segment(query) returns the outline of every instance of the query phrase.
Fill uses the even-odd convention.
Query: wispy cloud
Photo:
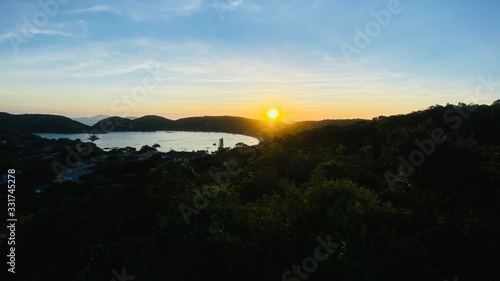
[[[30,31],[31,34],[36,35],[56,35],[70,37],[68,36],[73,36],[76,34],[67,33],[60,30],[42,29],[34,29]]]
[[[121,12],[117,9],[111,6],[107,5],[97,5],[87,8],[72,10],[66,12],[66,13],[71,14],[91,13],[109,12],[117,14],[121,14]]]
[[[16,34],[11,32],[8,32],[0,34],[0,42],[10,39],[11,39],[16,36]]]
[[[233,92],[236,89],[243,92],[250,88],[271,88],[283,91],[299,91],[320,93],[326,97],[333,92],[349,93],[364,90],[373,92],[379,89],[385,89],[391,84],[398,87],[401,81],[408,81],[404,74],[387,72],[380,68],[364,69],[356,65],[340,68],[330,61],[323,61],[324,53],[308,53],[303,50],[283,51],[272,49],[261,49],[241,48],[235,51],[219,45],[196,42],[166,42],[144,39],[133,39],[79,47],[71,54],[66,54],[63,60],[57,50],[35,53],[24,57],[25,63],[19,60],[11,73],[6,75],[13,77],[19,68],[19,75],[23,75],[24,64],[30,64],[37,77],[51,80],[55,77],[62,77],[84,79],[93,78],[120,77],[130,79],[134,74],[141,78],[142,73],[156,65],[160,67],[163,79],[171,79],[178,86],[191,89],[197,88],[224,89],[230,84]],[[54,67],[50,74],[45,74],[44,65],[50,62]],[[137,56],[139,49],[144,55]],[[127,45],[127,49],[120,49]]]
[[[164,12],[173,13],[180,13],[178,14],[185,13],[191,13],[196,11],[200,9],[201,7],[201,1],[199,0],[196,0],[192,1],[183,1],[179,3],[174,3],[177,1],[172,1],[168,4],[166,6],[163,10]]]
[[[71,22],[52,22],[47,25],[46,28],[42,29],[36,28],[32,29],[28,29],[28,32],[34,35],[38,35],[38,34],[42,35],[63,36],[67,37],[74,36],[85,36],[88,32],[87,26],[87,22],[83,20]]]
[[[388,1],[379,0],[362,4],[350,1],[248,0],[156,0],[152,1],[122,0],[101,1],[97,0],[73,1],[59,5],[59,14],[49,17],[46,24],[37,27],[34,23],[43,21],[39,1],[25,0],[0,1],[0,11],[5,11],[0,18],[0,94],[20,103],[35,101],[74,103],[71,99],[78,98],[92,100],[93,106],[103,108],[109,105],[110,100],[128,92],[150,73],[160,76],[162,83],[147,99],[151,106],[164,107],[174,104],[186,112],[200,104],[212,104],[215,113],[217,103],[224,103],[228,107],[240,108],[269,101],[287,101],[297,111],[306,105],[312,111],[351,116],[359,104],[367,104],[372,109],[365,116],[421,108],[431,104],[457,101],[465,92],[474,90],[476,76],[499,72],[498,50],[500,23],[493,20],[498,1],[483,5],[466,4],[471,9],[463,14],[443,12],[455,9],[462,11],[462,5],[420,1],[403,1],[405,11],[392,17],[394,22],[384,28],[379,37],[369,35],[371,21],[377,22],[372,13],[385,9]],[[363,40],[373,42],[348,65],[339,46],[343,40]],[[8,49],[17,43],[23,55],[13,55]],[[226,12],[227,21],[218,20],[218,12]],[[35,39],[24,45],[22,36]],[[368,35],[356,33],[356,26]],[[214,1],[221,5],[217,11]]]
[[[0,43],[9,39],[16,41],[20,38],[30,39],[35,36],[41,35],[46,36],[58,36],[62,37],[85,36],[88,32],[87,25],[86,21],[80,20],[73,22],[51,22],[42,28],[38,28],[34,26],[28,28],[20,26],[4,33],[0,34]]]
[[[159,0],[161,1],[149,2],[126,2],[123,6],[129,16],[135,21],[162,21],[177,17],[185,17],[203,10],[204,6],[201,0]]]

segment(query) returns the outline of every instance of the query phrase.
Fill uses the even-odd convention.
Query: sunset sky
[[[283,119],[291,121],[336,118],[365,118],[411,112],[437,104],[465,102],[486,79],[490,87],[483,87],[478,103],[489,104],[500,97],[500,63],[500,1],[364,0],[171,0],[151,1],[1,0],[0,5],[0,111],[12,113],[44,113],[65,115],[71,117],[87,117],[99,114],[127,116],[158,115],[174,119],[190,116],[211,115],[229,115],[262,118],[270,107],[278,109]]]

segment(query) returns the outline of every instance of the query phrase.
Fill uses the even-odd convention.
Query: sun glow
[[[272,119],[276,119],[279,115],[279,114],[278,110],[274,109],[270,109],[267,113],[267,116]]]

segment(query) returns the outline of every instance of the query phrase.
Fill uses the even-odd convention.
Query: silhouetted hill
[[[133,120],[132,124],[133,126],[145,131],[169,130],[173,128],[174,121],[167,119],[163,117],[152,115],[147,115]]]
[[[98,122],[90,128],[93,133],[103,133],[117,131],[136,131],[134,130],[140,131],[140,129],[135,127],[133,124],[133,120],[131,120],[126,118],[115,116],[111,116],[113,117],[106,118]]]
[[[110,117],[100,121],[92,127],[93,131],[107,132],[112,131],[160,131],[164,130],[177,131],[191,131],[214,132],[222,132],[242,134],[257,136],[261,134],[262,129],[269,126],[268,122],[252,119],[240,117],[222,116],[211,116],[183,118],[178,120],[171,120],[163,117],[152,115],[148,115],[132,120],[120,117]]]
[[[99,121],[112,116],[107,115],[97,115],[95,116],[89,117],[71,118],[71,119],[86,125],[91,126],[95,125]]]
[[[437,129],[442,130],[451,139],[461,139],[474,138],[480,145],[500,145],[500,108],[500,104],[486,105],[467,105],[463,104],[455,105],[448,105],[444,106],[438,105],[410,113],[390,116],[379,116],[369,121],[365,120],[360,120],[345,126],[331,125],[321,126],[289,136],[283,137],[284,145],[301,148],[311,146],[323,146],[342,145],[357,150],[364,146],[378,147],[386,139],[409,138],[413,137],[412,141],[406,144],[411,147],[415,146],[414,140],[429,138],[430,134],[424,135],[422,131]],[[306,127],[299,125],[297,131]],[[410,135],[409,131],[414,131],[414,135]],[[298,123],[290,125],[294,126]]]
[[[39,133],[43,132],[64,133],[79,133],[89,128],[88,126],[63,116],[43,114],[26,114],[16,115],[0,112],[0,130],[18,131],[25,133]]]
[[[360,121],[360,119],[346,120],[338,120],[304,121],[290,124],[286,124],[279,121],[266,121],[241,117],[225,116],[214,116],[192,117],[175,120],[171,120],[160,116],[148,115],[139,118],[133,119],[114,116],[103,119],[92,126],[88,126],[84,124],[62,116],[50,115],[30,114],[16,115],[5,113],[1,113],[0,118],[0,129],[7,130],[15,130],[27,133],[40,133],[44,132],[61,133],[75,133],[88,132],[94,134],[110,132],[139,131],[191,131],[214,132],[222,132],[249,135],[261,138],[267,138],[272,134],[276,136],[288,134],[292,134],[329,125],[336,125],[341,126],[350,125]]]
[[[250,135],[256,135],[261,133],[262,129],[268,127],[269,123],[264,121],[240,117],[224,116],[205,116],[203,117],[190,117],[176,120],[174,124],[177,130],[194,131],[210,131],[234,133]]]
[[[285,126],[282,130],[282,134],[289,133],[298,133],[304,131],[323,127],[331,125],[340,126],[346,126],[354,124],[358,122],[363,122],[368,120],[360,119],[325,119],[327,120],[313,121],[301,121],[292,123]]]
[[[27,185],[27,179],[45,179],[52,171],[51,160],[30,158],[16,163],[19,147],[0,144],[0,170],[23,170],[16,175],[16,194],[26,208],[18,208],[16,215],[25,220],[15,230],[23,246],[16,248],[20,280],[108,280],[113,267],[113,274],[143,277],[139,280],[206,280],[249,280],[302,280],[291,272],[304,273],[310,257],[322,252],[318,269],[306,280],[405,280],[468,280],[481,281],[500,280],[500,219],[500,104],[479,106],[459,104],[433,107],[405,115],[381,116],[369,121],[358,120],[347,126],[343,122],[309,130],[303,129],[329,122],[304,122],[297,127],[282,125],[283,132],[290,128],[303,131],[292,135],[280,136],[251,148],[222,151],[189,162],[165,161],[158,156],[142,161],[110,160],[96,167],[95,172],[77,183],[66,182],[50,185],[42,194],[35,192],[40,187]],[[278,123],[230,117],[197,117],[173,121],[179,130],[225,130],[282,126]],[[37,138],[23,140],[23,151],[37,151]],[[112,119],[119,126],[138,126],[130,120]],[[139,122],[163,124],[164,120],[153,116]],[[9,253],[10,244],[0,242],[0,252]],[[60,160],[68,159],[67,151],[61,146]],[[8,200],[0,200],[0,209],[8,209]],[[0,196],[7,196],[7,188],[0,188]]]

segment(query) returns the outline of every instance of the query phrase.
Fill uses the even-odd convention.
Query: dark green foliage
[[[120,273],[124,267],[127,274],[136,276],[137,280],[283,280],[283,274],[313,255],[319,239],[329,239],[338,246],[325,261],[319,262],[316,271],[308,273],[307,280],[369,280],[373,281],[406,280],[500,280],[500,138],[499,104],[480,106],[462,105],[432,106],[426,110],[405,115],[377,118],[344,126],[330,126],[274,138],[254,148],[245,146],[199,159],[187,165],[155,159],[144,161],[112,161],[100,167],[96,176],[84,184],[55,184],[41,196],[26,191],[17,195],[23,200],[20,210],[18,230],[20,280],[112,280],[112,269]],[[423,150],[416,143],[431,139],[436,129],[441,129],[446,139],[433,145],[433,150],[411,171],[397,169],[402,158],[409,162],[413,152]],[[186,223],[179,209],[179,203],[195,211]],[[392,187],[383,176],[388,170],[400,177]],[[296,275],[284,275],[289,280],[302,280]],[[6,253],[6,246],[2,243],[0,250]],[[227,176],[218,182],[219,175]]]

